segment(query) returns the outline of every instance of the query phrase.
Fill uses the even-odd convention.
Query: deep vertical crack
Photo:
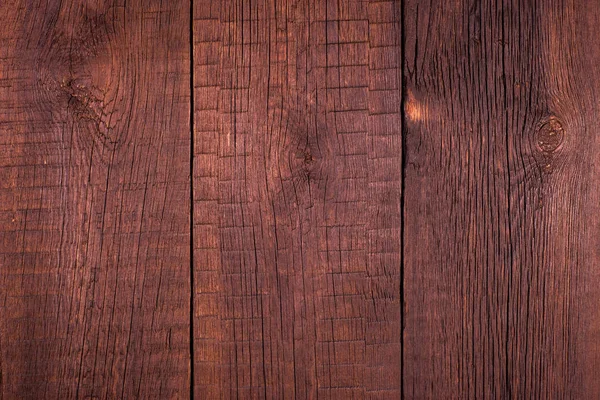
[[[400,348],[401,353],[400,356],[400,381],[401,399],[405,399],[404,388],[404,367],[405,363],[404,350],[405,309],[406,305],[405,296],[404,270],[405,266],[405,254],[404,250],[405,242],[405,195],[406,165],[406,133],[407,135],[405,108],[407,93],[406,86],[407,82],[405,68],[405,50],[406,46],[405,23],[405,0],[400,1],[400,36],[401,92],[400,110],[401,116],[401,175],[400,212],[401,229],[400,238],[400,292],[401,302],[400,319],[401,323]]]
[[[189,340],[190,362],[190,399],[194,399],[195,376],[194,369],[194,301],[195,280],[194,282],[194,147],[194,58],[194,35],[193,31],[194,15],[194,6],[193,0],[190,0],[189,19],[189,57],[190,61],[189,68],[190,94],[190,188],[190,336]]]

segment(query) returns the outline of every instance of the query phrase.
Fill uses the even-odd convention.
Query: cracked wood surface
[[[600,381],[595,372],[600,366],[600,262],[598,168],[598,109],[600,44],[594,39],[600,32],[600,6],[582,0],[520,1],[405,1],[406,148],[404,250],[405,325],[404,348],[404,392],[406,398],[485,398],[588,399],[600,397]]]
[[[598,120],[600,7],[584,0],[519,1],[409,0],[5,0],[0,7],[0,399],[247,399],[359,399],[600,398],[600,288],[598,140]]]
[[[37,1],[11,0],[0,3],[0,273],[0,397],[4,399],[137,398],[183,398],[189,394],[190,233],[189,118],[190,97],[189,74],[189,3],[185,1]]]
[[[195,341],[195,392],[197,396],[260,398],[399,398],[401,377],[400,214],[401,178],[401,113],[400,2],[387,1],[263,0],[256,1],[226,0],[221,2],[195,1],[194,52],[195,127],[194,131]]]

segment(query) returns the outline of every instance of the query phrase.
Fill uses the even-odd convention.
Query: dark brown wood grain
[[[36,1],[9,0],[0,2],[0,397],[4,399],[50,399],[185,398],[189,395],[190,375],[189,331],[190,309],[190,170],[189,1]]]
[[[194,1],[194,54],[195,122],[194,136],[195,338],[195,393],[199,398],[400,398],[401,335],[400,300],[401,90],[400,3],[391,1],[318,1],[230,0],[220,2]]]
[[[600,6],[586,0],[105,0],[0,0],[0,400],[25,399],[600,399],[600,175],[600,102]]]
[[[579,0],[531,2],[513,1],[406,1],[404,10],[406,147],[404,251],[405,321],[404,350],[404,398],[458,399],[497,398],[591,399],[600,397],[600,381],[596,374],[600,363],[600,282],[598,164],[598,109],[600,44],[595,39],[600,32],[600,9],[596,3]]]

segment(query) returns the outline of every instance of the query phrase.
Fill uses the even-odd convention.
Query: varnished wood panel
[[[400,304],[401,89],[400,3],[391,1],[239,1],[194,1],[194,88],[195,98],[194,157],[195,392],[198,397],[239,398],[400,398],[401,335]]]
[[[0,2],[0,397],[6,399],[47,399],[188,398],[190,377],[189,325],[190,316],[190,170],[189,1],[32,1],[9,0]]]
[[[600,397],[600,381],[595,373],[600,363],[600,314],[598,214],[598,151],[600,147],[598,109],[600,47],[595,39],[600,32],[600,9],[596,3],[577,0],[532,2],[520,1],[406,1],[404,11],[406,140],[404,253],[405,319],[404,352],[404,398],[503,398],[588,399]]]

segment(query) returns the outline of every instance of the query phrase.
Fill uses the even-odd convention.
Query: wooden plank
[[[200,398],[400,398],[401,325],[400,312],[401,80],[399,2],[388,1],[264,0],[194,1],[194,90],[195,94],[194,193],[194,317],[195,393]]]
[[[600,8],[584,0],[478,2],[406,0],[404,11],[406,51],[405,68],[406,161],[405,182],[405,277],[404,398],[600,398],[600,382],[595,373],[600,365],[600,296],[599,207],[597,154],[600,149],[598,107],[600,45],[593,39],[600,34]]]
[[[100,0],[38,1],[9,0],[0,2],[0,283],[0,398],[183,398],[189,396],[190,372],[189,334],[190,308],[190,169],[189,1]]]

